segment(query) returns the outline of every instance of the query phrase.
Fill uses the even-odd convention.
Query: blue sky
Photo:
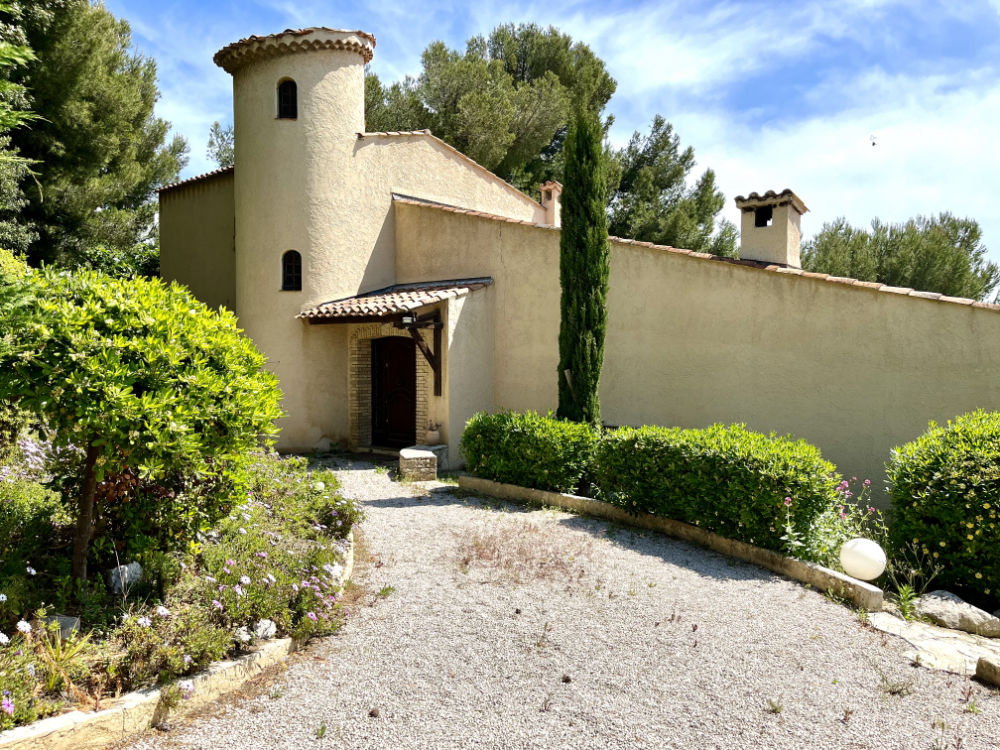
[[[994,261],[1000,256],[1000,0],[839,0],[835,2],[738,1],[505,3],[437,2],[376,3],[309,0],[158,0],[104,0],[109,10],[131,22],[136,48],[157,60],[162,97],[157,110],[192,146],[186,177],[213,168],[203,153],[212,121],[231,122],[231,80],[210,59],[219,48],[242,37],[313,25],[364,29],[378,38],[372,67],[385,82],[419,72],[420,52],[435,39],[461,50],[467,38],[509,21],[553,25],[590,46],[606,62],[619,87],[607,110],[616,115],[612,139],[623,144],[635,129],[646,131],[656,112],[672,122],[684,145],[693,145],[700,169],[712,167],[727,198],[726,217],[739,218],[731,198],[757,190],[793,188],[811,209],[802,222],[807,236],[838,215],[864,226],[877,216],[890,221],[947,210],[979,220]]]

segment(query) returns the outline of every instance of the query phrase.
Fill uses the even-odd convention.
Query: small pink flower
[[[869,479],[865,479],[864,482],[864,484],[866,487],[871,485],[871,480]]]
[[[317,616],[313,611],[312,613],[311,611],[307,613],[307,617],[308,617],[313,621],[317,621]]]
[[[793,502],[791,497],[786,497],[784,500],[784,505],[788,507],[792,506]]]
[[[842,512],[839,515],[840,519],[846,519],[846,513]]]
[[[216,600],[212,600],[212,606],[221,611],[222,610],[224,609],[223,605],[220,601]]]
[[[13,700],[9,697],[4,697],[2,701],[2,710],[9,715],[13,717],[14,711],[14,705]]]

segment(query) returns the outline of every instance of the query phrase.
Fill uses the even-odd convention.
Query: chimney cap
[[[779,193],[769,190],[761,196],[754,191],[747,196],[737,196],[735,200],[736,206],[742,210],[751,210],[768,206],[778,206],[791,204],[799,214],[804,214],[809,210],[801,199],[791,190],[786,188]]]

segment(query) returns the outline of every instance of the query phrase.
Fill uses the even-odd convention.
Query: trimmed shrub
[[[957,589],[965,595],[993,608],[1000,597],[1000,522],[997,517],[1000,500],[1000,413],[976,411],[939,426],[932,422],[923,436],[894,450],[887,468],[893,513],[891,536],[898,549],[915,546],[941,566],[937,581],[942,587]]]
[[[72,567],[74,578],[86,580],[89,545],[96,515],[100,516],[106,504],[132,489],[132,478],[160,484],[220,475],[274,431],[281,397],[276,378],[264,368],[265,358],[239,330],[234,314],[225,310],[210,310],[179,285],[146,279],[120,280],[91,271],[68,273],[48,269],[29,273],[24,284],[0,282],[0,397],[34,414],[43,421],[54,450],[71,449],[80,453],[80,467],[73,491],[78,508]],[[218,494],[189,494],[208,522],[227,511],[208,505]],[[161,499],[154,492],[143,497],[148,503]],[[115,487],[98,487],[108,479]]]
[[[542,490],[573,493],[588,479],[597,435],[589,425],[542,416],[534,412],[518,413],[505,411],[495,414],[477,413],[468,421],[460,445],[469,471],[483,478]]]
[[[819,515],[842,502],[834,465],[823,459],[818,448],[798,439],[748,431],[744,425],[714,425],[704,430],[655,427],[623,428],[603,434],[596,448],[595,471],[600,498],[635,512],[647,512],[693,524],[718,534],[774,550],[789,552],[786,540],[790,526],[793,537],[806,538]]]

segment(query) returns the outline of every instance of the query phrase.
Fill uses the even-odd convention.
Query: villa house
[[[430,422],[438,423],[451,466],[461,462],[457,447],[466,419],[478,410],[556,408],[559,313],[560,184],[542,184],[538,203],[428,132],[365,132],[363,67],[372,59],[376,39],[365,32],[313,28],[244,39],[220,50],[214,58],[234,79],[235,166],[170,185],[159,192],[162,276],[187,284],[204,303],[231,308],[281,380],[285,410],[279,447],[305,451],[338,443],[356,450],[422,443]],[[877,478],[892,446],[913,438],[933,419],[941,421],[975,408],[1000,409],[1000,318],[994,305],[812,273],[799,269],[800,218],[807,208],[787,189],[736,199],[742,213],[741,261],[612,238],[606,358],[600,396],[607,423],[704,426],[713,422],[744,422],[753,429],[794,434],[816,444],[846,473]]]

